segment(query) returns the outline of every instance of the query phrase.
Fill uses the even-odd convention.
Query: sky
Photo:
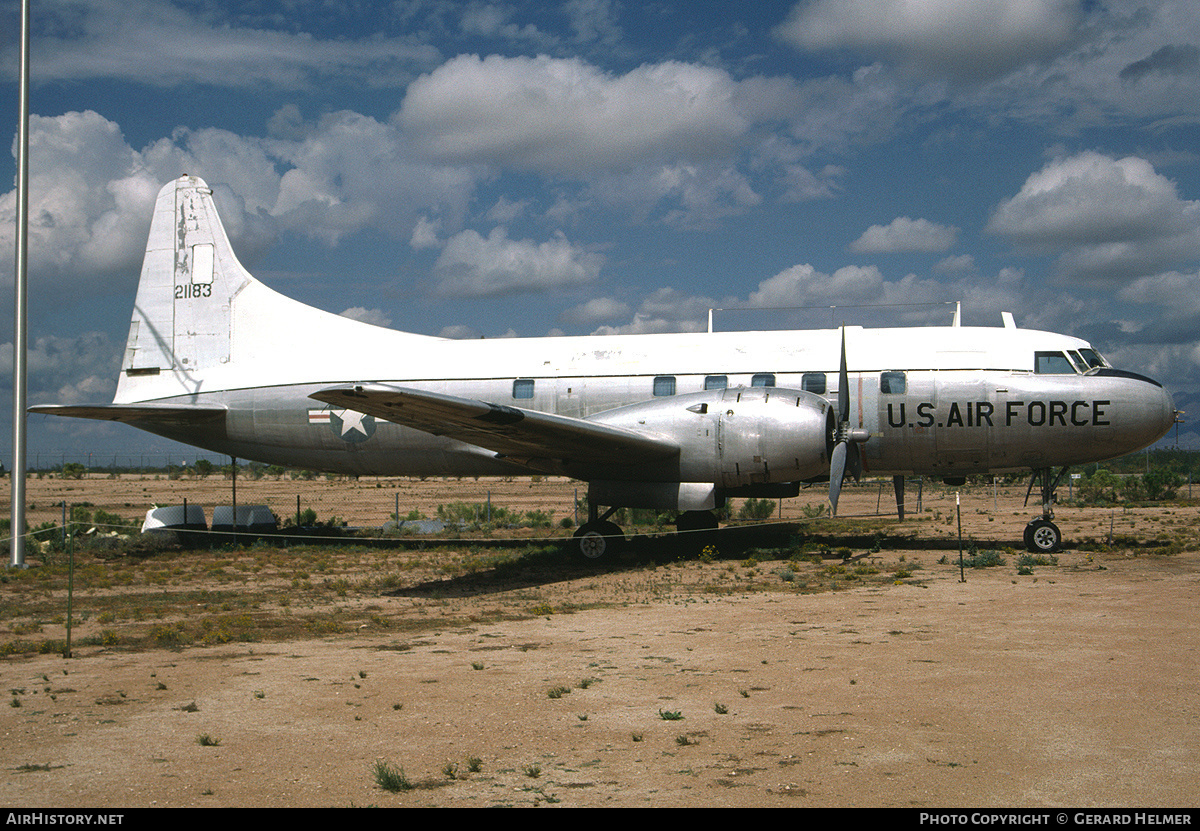
[[[454,338],[698,331],[714,307],[716,329],[945,324],[960,300],[965,325],[998,326],[1008,310],[1019,325],[1085,337],[1115,365],[1161,379],[1198,421],[1179,430],[1179,445],[1200,447],[1200,8],[1193,0],[813,0],[744,3],[569,0],[562,2],[115,0],[34,0],[32,41],[29,404],[111,401],[155,196],[162,184],[186,172],[208,180],[242,263],[270,287],[328,311],[404,330]],[[0,2],[0,112],[10,113],[12,153],[0,159],[0,242],[0,306],[12,309],[19,3]],[[37,416],[29,418],[30,454],[157,452],[178,446],[122,426]],[[11,312],[0,319],[3,447],[11,448]]]

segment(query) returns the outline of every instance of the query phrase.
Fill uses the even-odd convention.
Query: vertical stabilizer
[[[163,187],[157,198],[114,404],[170,400],[171,404],[195,404],[196,399],[179,401],[202,393],[284,384],[345,379],[349,354],[363,377],[377,377],[424,355],[443,339],[377,327],[312,307],[276,292],[252,277],[236,258],[218,215],[211,189],[198,177],[184,176]]]
[[[231,346],[230,310],[233,297],[253,280],[237,260],[217,214],[210,188],[198,177],[184,176],[166,185],[157,197],[118,386],[117,401],[144,399],[152,388],[154,397],[198,392],[202,371],[229,363]]]

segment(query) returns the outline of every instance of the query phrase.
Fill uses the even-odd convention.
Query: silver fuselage
[[[842,463],[852,443],[852,469],[868,473],[955,476],[1097,462],[1146,447],[1164,435],[1176,418],[1170,395],[1157,382],[1110,367],[1084,340],[1017,327],[1010,314],[996,327],[938,326],[612,336],[453,340],[385,329],[334,315],[285,297],[252,277],[237,260],[205,182],[187,175],[163,187],[156,202],[116,395],[111,405],[34,407],[35,412],[121,421],[160,435],[237,458],[306,469],[354,474],[457,476],[556,473],[595,482],[679,483],[698,493],[801,481],[830,475],[832,456]],[[838,395],[844,360],[848,405]],[[668,495],[661,504],[686,504]]]

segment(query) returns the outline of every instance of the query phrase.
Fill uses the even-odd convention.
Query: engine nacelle
[[[769,387],[738,387],[667,397],[600,413],[588,419],[670,439],[681,447],[677,480],[684,482],[709,482],[725,489],[757,484],[803,481],[828,474],[831,438],[836,427],[836,414],[827,400],[806,391]]]

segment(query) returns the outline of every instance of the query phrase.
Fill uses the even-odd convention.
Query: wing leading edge
[[[618,467],[633,466],[653,460],[665,460],[679,454],[680,446],[669,440],[586,420],[413,389],[376,384],[333,387],[313,393],[310,397],[321,402],[362,412],[391,422],[487,449],[508,460],[542,470],[557,470],[590,466]]]

